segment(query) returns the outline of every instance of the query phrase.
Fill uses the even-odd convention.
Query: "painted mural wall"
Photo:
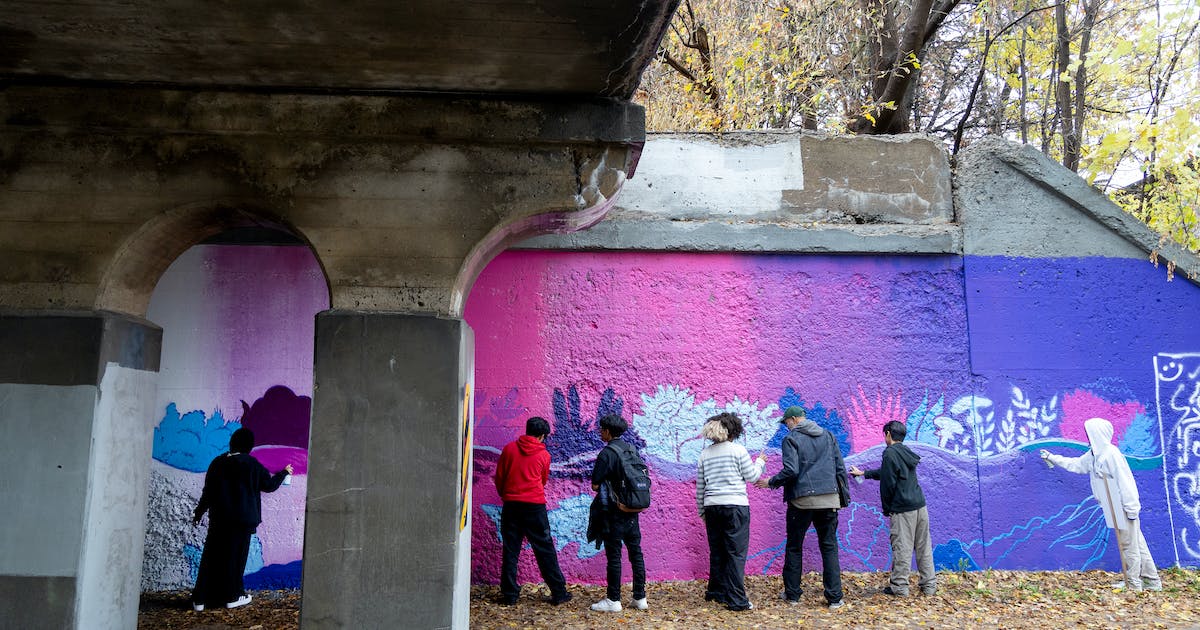
[[[851,256],[515,251],[498,256],[478,279],[467,304],[466,318],[476,333],[472,578],[477,582],[498,582],[500,502],[491,479],[499,450],[522,432],[526,417],[539,414],[552,422],[553,475],[547,491],[551,522],[567,579],[592,583],[603,580],[604,554],[585,541],[590,469],[600,446],[595,421],[610,411],[626,416],[654,476],[655,503],[642,517],[650,579],[693,579],[708,571],[703,527],[694,510],[694,477],[703,420],[719,411],[736,411],[746,423],[745,447],[768,455],[768,473],[779,470],[781,409],[796,404],[836,435],[848,463],[865,468],[879,464],[883,423],[898,419],[909,426],[908,442],[922,457],[920,477],[929,499],[936,561],[942,568],[1117,569],[1120,561],[1085,477],[1047,469],[1036,456],[1039,447],[1074,456],[1086,451],[1083,421],[1098,415],[1111,420],[1141,488],[1145,534],[1158,564],[1200,566],[1200,331],[1185,322],[1200,306],[1200,288],[1139,260],[929,256]],[[298,586],[301,561],[314,315],[329,306],[324,281],[312,254],[300,247],[203,246],[191,249],[162,277],[149,314],[165,331],[142,588],[191,588],[205,530],[189,525],[206,467],[238,425],[251,426],[260,439],[254,455],[274,471],[289,462],[298,467],[292,485],[264,498],[264,522],[255,539],[246,582],[253,587]],[[874,481],[851,485],[854,502],[841,516],[842,562],[847,570],[886,570],[890,565],[887,528]],[[752,523],[748,572],[778,573],[782,564],[784,504],[780,493],[750,488]],[[531,553],[522,555],[522,579],[539,582]],[[817,566],[816,544],[810,544],[808,566]]]
[[[1047,469],[1036,454],[1040,447],[1075,457],[1087,450],[1083,421],[1096,415],[1111,420],[1140,487],[1148,544],[1159,565],[1199,565],[1200,331],[1184,322],[1200,308],[1200,288],[1139,260],[1099,258],[1061,259],[940,256],[793,256],[522,251],[502,254],[479,277],[465,314],[476,333],[477,369],[473,580],[498,582],[500,503],[491,478],[500,448],[521,433],[527,416],[542,415],[555,426],[548,444],[553,460],[547,505],[564,572],[572,581],[603,581],[604,554],[584,539],[590,491],[587,475],[601,445],[595,429],[598,417],[613,411],[626,417],[655,479],[653,506],[641,516],[650,579],[692,579],[707,574],[707,547],[694,504],[695,463],[704,442],[697,434],[705,418],[722,411],[736,411],[748,427],[742,442],[752,453],[767,452],[769,474],[780,469],[781,410],[795,404],[836,435],[848,464],[876,468],[882,448],[882,424],[893,419],[908,424],[908,443],[922,458],[919,474],[929,500],[936,564],[945,569],[1119,569],[1119,556],[1085,476]],[[853,504],[842,513],[839,535],[845,570],[887,570],[890,566],[887,521],[881,513],[877,483],[852,484]],[[780,493],[752,488],[749,572],[778,573],[782,563],[785,507]],[[522,579],[540,581],[530,553],[522,555]],[[819,567],[814,542],[805,563]]]
[[[232,432],[243,425],[254,431],[257,446],[251,453],[273,473],[290,463],[295,469],[291,484],[263,497],[263,520],[252,540],[245,580],[248,588],[299,587],[301,573],[309,423],[311,410],[314,315],[330,305],[324,276],[310,250],[304,247],[204,245],[193,247],[176,260],[158,282],[147,317],[164,329],[158,392],[158,422],[153,434],[153,455],[142,579],[143,590],[191,589],[195,579],[208,521],[206,516],[199,527],[191,526],[191,515],[199,497],[206,469],[213,458],[227,451]]]

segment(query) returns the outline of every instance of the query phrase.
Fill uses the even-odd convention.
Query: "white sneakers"
[[[602,612],[619,612],[622,610],[622,606],[620,602],[611,600],[605,598],[591,605],[591,610]]]
[[[591,610],[602,612],[619,612],[623,609],[620,601],[615,601],[605,598],[596,603],[591,605]],[[648,610],[648,599],[644,597],[640,599],[633,599],[631,602],[631,607],[638,610]]]
[[[1143,586],[1138,588],[1129,588],[1128,590],[1135,592],[1139,592],[1143,590],[1155,592],[1162,591],[1163,589],[1161,582],[1156,583],[1152,585],[1149,585],[1143,582]],[[1126,590],[1127,585],[1125,581],[1124,580],[1110,584],[1110,588],[1116,590]]]
[[[226,604],[226,608],[231,609],[247,605],[252,602],[252,595],[246,594],[234,601],[230,602]]]
[[[194,612],[200,612],[204,611],[205,607],[203,604],[199,604],[193,603],[192,607]]]

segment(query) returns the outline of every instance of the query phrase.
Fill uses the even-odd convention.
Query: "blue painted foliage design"
[[[612,388],[605,389],[597,406],[595,414],[585,417],[581,409],[581,402],[577,387],[573,383],[565,391],[556,387],[553,393],[554,424],[551,438],[547,443],[547,448],[551,455],[552,461],[558,464],[554,469],[555,474],[570,477],[585,477],[590,476],[596,453],[605,446],[599,435],[598,428],[600,418],[609,414],[623,415],[624,403]],[[628,417],[629,428],[621,438],[639,450],[645,449],[646,443],[639,435]]]
[[[816,402],[810,408],[793,387],[787,387],[784,394],[779,400],[779,409],[784,410],[791,406],[799,406],[805,408],[807,418],[833,434],[837,441],[843,457],[849,456],[851,449],[850,438],[842,419],[835,409],[826,409],[821,402]],[[786,430],[779,432],[768,442],[768,446],[779,447],[782,443],[783,438],[786,434]]]
[[[179,469],[194,472],[206,472],[209,465],[214,458],[227,451],[232,433],[242,426],[239,422],[226,422],[219,409],[208,419],[202,411],[196,410],[180,415],[174,402],[166,406],[166,413],[154,431],[152,458]]]

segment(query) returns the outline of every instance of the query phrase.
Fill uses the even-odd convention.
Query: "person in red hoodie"
[[[549,479],[551,458],[544,443],[550,432],[549,422],[537,416],[528,419],[525,434],[504,447],[496,467],[495,484],[503,503],[501,518],[501,533],[503,552],[499,604],[514,605],[519,599],[518,560],[524,539],[528,538],[542,577],[551,591],[549,602],[555,606],[572,600],[559,565],[549,526],[544,489]]]

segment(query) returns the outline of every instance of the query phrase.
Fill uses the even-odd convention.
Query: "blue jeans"
[[[604,540],[607,562],[606,576],[607,580],[607,598],[612,601],[620,601],[622,567],[621,562],[621,553],[622,545],[626,546],[633,575],[632,594],[633,599],[645,598],[646,573],[641,543],[640,525],[638,515],[615,511],[610,514],[609,532]]]
[[[843,599],[837,538],[838,516],[836,509],[798,509],[789,504],[787,509],[786,522],[787,532],[785,561],[783,569],[784,595],[788,600],[798,600],[802,594],[801,581],[803,570],[803,542],[810,524],[816,529],[822,561],[822,579],[826,601],[832,603]]]

